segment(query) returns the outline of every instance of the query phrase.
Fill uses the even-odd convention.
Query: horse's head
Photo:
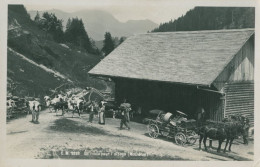
[[[243,131],[244,134],[246,130],[247,131],[248,131],[250,126],[249,118],[246,116],[241,116],[240,124],[241,124]]]
[[[246,132],[247,134],[248,129],[250,125],[249,126],[249,121],[248,117],[238,114],[237,115],[233,115],[233,129],[236,130],[237,134],[238,133],[237,135],[242,134],[243,136]]]

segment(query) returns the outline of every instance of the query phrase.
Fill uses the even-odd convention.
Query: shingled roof
[[[254,33],[254,29],[239,29],[235,30],[198,31],[151,33],[141,34],[135,35],[130,37],[106,57],[102,61],[89,71],[89,74],[112,77],[118,77],[159,81],[178,83],[201,85],[209,86],[216,78],[228,63]]]

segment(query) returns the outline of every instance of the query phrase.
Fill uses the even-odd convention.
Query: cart
[[[148,130],[149,136],[153,138],[157,138],[159,136],[164,136],[168,138],[171,138],[175,140],[176,144],[184,146],[184,145],[188,144],[192,145],[196,142],[197,138],[197,134],[195,132],[196,125],[196,121],[194,120],[188,120],[184,117],[187,116],[187,115],[177,110],[178,116],[173,117],[175,116],[171,113],[165,113],[164,111],[160,110],[152,110],[151,109],[150,114],[155,114],[157,115],[156,119],[148,119]]]

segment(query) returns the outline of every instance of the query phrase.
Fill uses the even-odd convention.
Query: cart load
[[[120,105],[120,109],[125,110],[131,110],[131,104],[129,103],[123,103]]]
[[[177,111],[175,115],[169,112],[165,113],[164,111],[160,110],[152,110],[148,113],[153,114],[158,114],[155,120],[150,118],[148,126],[148,132],[151,138],[157,138],[159,135],[164,136],[168,138],[172,138],[175,139],[176,144],[181,145],[189,144],[193,144],[196,142],[197,138],[197,134],[195,133],[196,121],[194,120],[188,120],[185,118],[186,114],[179,111]]]

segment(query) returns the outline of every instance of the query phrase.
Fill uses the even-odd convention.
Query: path
[[[93,124],[87,122],[88,118],[88,114],[83,114],[80,119],[76,114],[73,119],[71,113],[67,114],[63,117],[51,112],[50,114],[48,109],[41,112],[40,117],[40,124],[35,124],[31,123],[31,115],[11,121],[7,123],[7,156],[10,158],[42,158],[42,154],[45,150],[54,149],[72,149],[93,148],[99,148],[123,150],[127,152],[138,151],[146,152],[148,154],[154,154],[162,156],[169,156],[177,158],[175,159],[194,160],[234,160],[234,157],[226,157],[197,150],[197,145],[183,147],[177,145],[171,141],[164,138],[156,139],[152,139],[146,134],[147,130],[145,125],[137,123],[131,122],[131,131],[123,130],[119,130],[119,126],[120,120],[110,118],[106,119],[106,125],[100,125],[95,122],[97,119],[96,117]],[[247,154],[247,158],[253,157],[253,155]],[[245,147],[244,149],[249,149]]]

